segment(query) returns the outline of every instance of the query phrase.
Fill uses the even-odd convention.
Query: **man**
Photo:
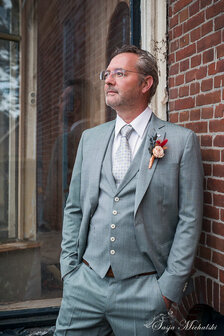
[[[148,107],[158,83],[158,72],[156,62],[152,55],[133,46],[124,46],[115,52],[106,70],[100,74],[105,83],[106,104],[115,109],[117,113],[116,120],[85,131],[81,139],[71,182],[69,196],[65,210],[61,262],[61,270],[64,281],[64,293],[55,335],[103,335],[127,336],[162,335],[162,329],[153,325],[154,318],[169,309],[172,301],[179,302],[187,287],[200,233],[202,213],[202,168],[197,137],[192,131],[158,119]]]

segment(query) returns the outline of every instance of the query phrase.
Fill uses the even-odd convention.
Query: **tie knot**
[[[121,128],[120,132],[122,137],[126,137],[127,139],[129,138],[131,133],[133,129],[131,125],[126,124],[126,125]]]

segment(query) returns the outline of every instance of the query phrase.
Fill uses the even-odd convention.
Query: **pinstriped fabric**
[[[113,176],[114,176],[117,187],[119,186],[125,175],[131,163],[132,157],[132,155],[130,147],[128,140],[130,136],[133,129],[131,125],[126,124],[120,131],[121,135],[121,139],[119,147],[115,155],[113,166]]]

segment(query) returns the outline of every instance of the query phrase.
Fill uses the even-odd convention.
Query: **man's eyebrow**
[[[121,70],[125,70],[122,68],[115,68],[115,69],[111,71]],[[106,69],[106,71],[110,71],[112,70]]]

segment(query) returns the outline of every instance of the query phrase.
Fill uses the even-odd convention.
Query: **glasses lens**
[[[105,71],[101,71],[100,74],[100,80],[105,80]]]

